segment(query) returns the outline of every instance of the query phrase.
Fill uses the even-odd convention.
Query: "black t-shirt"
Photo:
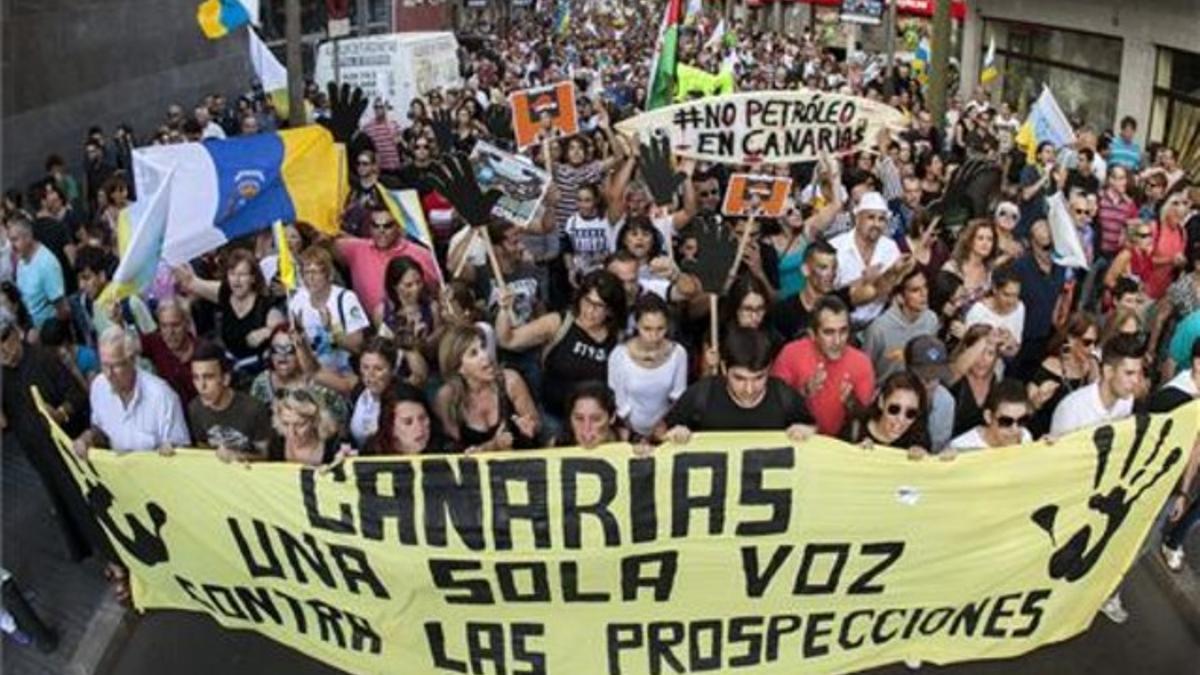
[[[780,380],[768,378],[766,395],[758,405],[752,408],[744,408],[736,404],[730,397],[722,377],[705,377],[690,387],[668,413],[665,419],[668,428],[682,425],[693,431],[784,430],[794,424],[811,423],[812,419],[803,401],[797,393]]]
[[[52,218],[41,217],[35,220],[33,230],[35,239],[51,251],[61,266],[64,282],[65,292],[68,296],[78,290],[76,276],[70,261],[66,253],[66,247],[74,243],[69,227],[62,222]]]
[[[205,406],[199,397],[193,398],[188,407],[188,421],[193,443],[200,447],[216,448],[223,447],[239,452],[263,455],[271,435],[271,414],[265,404],[243,392],[235,391],[233,399],[227,408],[217,411]]]
[[[770,324],[779,335],[787,342],[803,337],[809,327],[811,312],[801,301],[801,295],[797,294],[788,298],[778,301],[772,306],[769,316]],[[841,299],[848,307],[851,306],[849,287],[835,290],[830,294]]]
[[[548,413],[561,418],[565,416],[566,400],[572,389],[579,383],[589,381],[606,382],[608,357],[616,345],[616,336],[610,334],[602,343],[595,340],[567,315],[563,315],[563,321],[572,321],[571,325],[558,343],[552,347],[545,357],[542,383],[543,403]]]
[[[231,291],[227,282],[222,281],[219,289],[218,302],[220,313],[220,335],[225,348],[238,360],[256,355],[257,350],[248,344],[247,337],[250,332],[266,327],[268,314],[274,305],[270,297],[258,293],[255,303],[245,316],[238,317],[231,304]]]
[[[1149,409],[1151,413],[1164,413],[1173,411],[1177,408],[1195,400],[1190,394],[1176,387],[1170,386],[1165,386],[1156,391],[1151,398],[1149,404]]]

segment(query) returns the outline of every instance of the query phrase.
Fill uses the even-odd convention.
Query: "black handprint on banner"
[[[156,502],[148,502],[145,507],[151,522],[151,527],[147,528],[138,517],[128,513],[123,514],[132,534],[127,535],[118,525],[111,511],[114,500],[113,495],[107,487],[99,482],[89,486],[86,498],[97,518],[115,541],[129,554],[143,564],[149,567],[169,560],[169,553],[161,531],[167,520],[166,512]]]
[[[1134,504],[1181,460],[1184,452],[1177,445],[1164,454],[1162,450],[1173,426],[1171,418],[1164,420],[1155,445],[1148,455],[1140,457],[1150,421],[1149,416],[1141,415],[1136,418],[1133,444],[1117,476],[1110,476],[1109,458],[1112,452],[1115,435],[1112,425],[1099,426],[1093,434],[1097,462],[1093,482],[1093,493],[1088,501],[1088,508],[1105,516],[1105,526],[1098,538],[1093,539],[1092,525],[1084,525],[1055,550],[1049,561],[1048,572],[1051,578],[1074,582],[1086,576],[1099,561],[1107,546],[1124,522]],[[1059,505],[1051,504],[1039,508],[1030,518],[1049,535],[1052,543],[1057,544],[1055,524],[1059,511]]]

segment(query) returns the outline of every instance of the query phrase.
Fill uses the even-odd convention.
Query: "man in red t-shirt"
[[[875,379],[871,361],[863,352],[849,345],[849,309],[842,300],[834,296],[824,296],[816,304],[811,315],[810,335],[787,344],[778,355],[772,367],[771,375],[782,380],[801,394],[815,420],[819,433],[838,437],[848,420],[869,404],[874,393]]]
[[[370,213],[371,230],[369,239],[343,236],[334,243],[337,256],[350,270],[352,287],[370,316],[374,316],[385,298],[384,282],[387,265],[393,258],[408,257],[420,266],[424,280],[431,292],[440,290],[441,280],[431,251],[405,237],[400,225],[386,208],[376,207]]]

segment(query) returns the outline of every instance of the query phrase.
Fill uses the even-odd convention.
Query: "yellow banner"
[[[130,571],[137,608],[204,611],[229,628],[255,630],[334,666],[355,673],[834,673],[860,670],[910,657],[932,662],[1011,657],[1082,632],[1120,582],[1184,467],[1197,431],[1198,405],[1168,416],[1142,417],[1046,443],[964,454],[952,462],[911,462],[899,450],[866,450],[821,437],[793,446],[776,433],[705,434],[683,449],[660,448],[652,458],[634,458],[626,447],[499,454],[482,458],[439,456],[360,459],[326,472],[286,464],[229,465],[202,451],[181,451],[174,457],[92,451],[87,462],[75,460],[61,431],[55,436],[86,496]]]

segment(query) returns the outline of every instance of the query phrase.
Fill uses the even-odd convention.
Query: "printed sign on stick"
[[[470,157],[472,168],[481,190],[486,191],[496,189],[503,194],[493,210],[493,214],[506,219],[520,227],[526,227],[536,214],[551,182],[550,175],[523,158],[504,151],[489,143],[480,141],[475,146]]]
[[[523,149],[537,142],[541,133],[546,132],[561,136],[570,136],[578,133],[578,122],[575,85],[570,80],[550,85],[513,92],[510,96],[510,103],[513,113],[513,128],[517,146]]]
[[[730,179],[722,208],[725,215],[734,216],[747,216],[752,215],[770,218],[777,218],[782,216],[786,210],[792,182],[790,178],[763,175],[735,174]]]

